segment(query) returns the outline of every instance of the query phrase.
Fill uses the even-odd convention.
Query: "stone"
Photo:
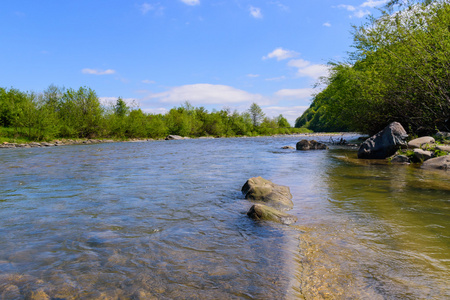
[[[324,144],[313,140],[307,140],[306,139],[299,141],[296,145],[296,149],[299,150],[325,150],[329,148]]]
[[[394,156],[391,160],[392,163],[410,163],[410,159],[407,156],[403,155],[398,155]]]
[[[427,151],[419,148],[417,148],[413,150],[414,152],[414,161],[418,162],[422,162],[427,160],[431,158],[433,153],[431,151]]]
[[[437,144],[436,149],[443,151],[448,152],[450,153],[450,145],[438,145]]]
[[[363,142],[358,150],[358,158],[365,159],[384,159],[391,156],[400,148],[405,148],[407,145],[405,141],[408,135],[401,124],[397,122],[393,122],[386,127],[375,135]]]
[[[167,140],[180,140],[184,139],[184,138],[178,135],[169,135],[164,139]]]
[[[434,138],[429,136],[424,136],[426,137],[422,137],[414,139],[408,142],[408,148],[419,148],[426,147],[427,143],[429,145],[433,145],[435,144],[435,140]]]
[[[261,201],[268,205],[281,210],[288,210],[293,208],[292,195],[290,191],[289,187],[275,184],[272,182],[261,177],[255,177],[248,179],[242,188],[242,192],[245,196],[246,199],[257,201]]]
[[[438,138],[444,139],[449,138],[450,138],[450,132],[438,132],[434,135]]]
[[[283,146],[282,149],[296,149],[294,147],[290,146]]]
[[[283,212],[281,212],[272,207],[262,204],[254,204],[247,213],[249,217],[255,220],[271,221],[288,225],[297,222],[297,217],[288,214]]]
[[[435,170],[450,170],[450,155],[444,155],[446,156],[442,156],[430,159],[424,162],[421,167],[422,169]]]

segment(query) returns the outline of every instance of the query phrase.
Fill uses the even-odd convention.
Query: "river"
[[[0,299],[392,299],[450,299],[450,176],[446,173],[426,172],[413,166],[360,161],[356,159],[356,150],[335,146],[326,151],[298,151],[280,148],[287,145],[294,146],[301,136],[203,139],[133,143],[118,143],[23,149],[2,149],[0,155]],[[247,178],[261,176],[275,183],[290,186],[295,208],[290,213],[298,217],[298,223],[289,226],[250,220],[245,214],[252,204],[239,191]],[[327,142],[328,137],[322,136],[315,138]]]

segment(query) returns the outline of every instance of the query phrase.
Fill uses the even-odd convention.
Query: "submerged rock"
[[[434,145],[435,143],[435,139],[432,137],[428,136],[424,136],[424,137],[417,138],[412,140],[408,142],[408,147],[411,148],[422,148],[423,146],[430,145]]]
[[[422,164],[421,168],[425,169],[446,170],[450,170],[450,155],[447,155],[443,156],[430,159],[426,161]]]
[[[297,221],[297,217],[288,214],[283,212],[281,212],[272,207],[262,204],[254,204],[250,209],[247,214],[251,218],[257,220],[271,221],[280,223],[285,224],[292,224]]]
[[[241,189],[243,194],[245,194],[245,198],[250,200],[261,201],[268,205],[278,209],[288,210],[293,208],[292,195],[290,191],[289,187],[275,184],[272,182],[261,177],[253,177],[248,180]]]
[[[299,150],[325,150],[329,148],[324,144],[313,140],[307,140],[306,139],[299,141],[296,145],[296,149]]]
[[[410,163],[410,159],[405,155],[397,155],[393,157],[390,161],[390,162],[395,163]]]
[[[407,146],[405,140],[408,135],[405,130],[401,124],[397,122],[393,122],[381,131],[379,132],[362,143],[358,151],[358,158],[367,159],[384,159],[393,155],[399,148],[403,148]]]

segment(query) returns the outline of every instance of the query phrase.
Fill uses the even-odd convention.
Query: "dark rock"
[[[407,156],[403,155],[398,155],[394,156],[391,160],[392,163],[410,163],[410,159]]]
[[[248,216],[253,219],[258,220],[271,221],[280,223],[285,224],[291,224],[297,222],[297,217],[288,214],[283,212],[281,212],[272,207],[266,205],[260,204],[254,204],[247,213]]]
[[[307,139],[299,141],[296,145],[296,149],[299,150],[325,150],[329,148],[324,144],[313,140],[305,140]]]
[[[450,155],[444,155],[446,156],[442,156],[430,159],[426,161],[422,164],[421,168],[425,169],[446,170],[450,170]]]
[[[408,135],[400,123],[394,121],[381,131],[364,142],[361,145],[358,151],[358,158],[367,159],[384,159],[393,155],[399,148],[403,148],[407,146],[405,140]]]
[[[246,199],[265,202],[264,203],[277,209],[288,210],[293,208],[292,195],[291,195],[289,187],[275,184],[270,181],[265,179],[261,177],[254,177],[247,180],[247,181],[242,188],[242,191]]]
[[[422,137],[414,139],[408,142],[408,148],[421,148],[424,146],[429,145],[433,145],[435,144],[435,140],[434,138],[429,136],[424,136],[426,137]]]
[[[438,138],[443,139],[450,138],[450,132],[438,132],[434,135]]]
[[[180,140],[184,139],[184,138],[178,135],[169,135],[164,139],[167,140]]]

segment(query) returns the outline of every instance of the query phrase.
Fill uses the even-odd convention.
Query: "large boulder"
[[[291,224],[297,222],[297,217],[288,214],[277,210],[272,207],[262,204],[254,204],[250,209],[247,214],[251,218],[257,220],[271,221],[280,223],[285,224]]]
[[[413,157],[415,162],[422,162],[432,158],[433,153],[431,151],[427,151],[419,148],[417,148],[413,150],[414,152]]]
[[[325,150],[329,148],[324,144],[313,140],[307,140],[306,139],[299,141],[296,145],[296,149],[299,150]]]
[[[435,139],[432,137],[428,136],[424,136],[424,137],[417,138],[412,140],[408,142],[408,148],[421,148],[426,146],[427,145],[434,145],[435,143]]]
[[[362,143],[358,151],[358,158],[367,159],[384,159],[393,155],[399,148],[403,148],[407,146],[405,140],[408,135],[405,130],[401,124],[397,122],[393,122],[381,131],[375,135],[371,137]]]
[[[450,170],[450,155],[444,155],[446,156],[442,156],[430,159],[426,161],[422,164],[421,168],[425,169],[434,170],[432,169],[439,170]]]
[[[436,149],[443,151],[448,152],[450,153],[450,145],[439,145],[435,147],[437,148]]]
[[[277,209],[288,210],[293,208],[292,195],[290,191],[289,187],[275,184],[272,182],[261,177],[254,177],[247,180],[247,181],[242,188],[242,192],[245,196],[246,199],[265,202],[264,203]]]

